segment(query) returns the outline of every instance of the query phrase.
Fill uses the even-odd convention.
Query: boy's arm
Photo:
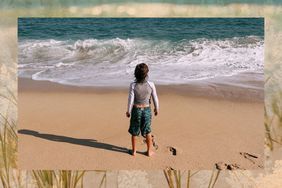
[[[155,83],[151,83],[152,91],[152,96],[154,104],[155,109],[155,113],[158,113],[159,111],[159,102],[157,94],[155,85],[153,84]]]
[[[129,114],[131,114],[131,112],[134,100],[134,87],[135,83],[131,83],[129,89],[128,103],[127,112]]]

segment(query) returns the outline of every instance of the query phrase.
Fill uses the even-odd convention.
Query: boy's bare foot
[[[154,155],[154,152],[152,151],[147,151],[147,156],[150,157]]]
[[[136,151],[130,150],[129,149],[129,154],[133,156],[136,156]]]

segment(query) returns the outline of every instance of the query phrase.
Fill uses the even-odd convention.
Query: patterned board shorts
[[[138,136],[140,133],[141,131],[141,135],[144,137],[151,132],[151,108],[149,107],[141,108],[133,107],[131,115],[130,124],[130,126],[128,132],[133,136]]]

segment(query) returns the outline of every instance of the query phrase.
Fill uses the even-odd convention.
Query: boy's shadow
[[[40,133],[36,131],[24,129],[22,129],[17,132],[20,134],[30,135],[48,140],[59,142],[64,142],[74,144],[102,149],[118,152],[125,153],[129,154],[129,150],[127,148],[123,147],[121,147],[105,143],[99,142],[97,140],[93,139],[83,139],[75,138],[64,136],[49,134]]]

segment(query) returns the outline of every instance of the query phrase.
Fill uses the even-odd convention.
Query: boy
[[[159,110],[159,104],[156,89],[154,83],[147,81],[148,77],[148,73],[149,71],[148,67],[145,63],[141,63],[136,66],[134,75],[135,75],[136,80],[130,84],[128,102],[128,106],[126,114],[127,117],[131,117],[130,122],[130,126],[128,131],[132,136],[131,140],[132,142],[132,151],[131,153],[134,157],[136,154],[136,137],[141,133],[143,137],[146,137],[147,149],[147,154],[149,157],[153,155],[152,147],[151,124],[151,110],[150,105],[151,101],[150,100],[152,95],[154,106],[154,113],[157,117]]]

